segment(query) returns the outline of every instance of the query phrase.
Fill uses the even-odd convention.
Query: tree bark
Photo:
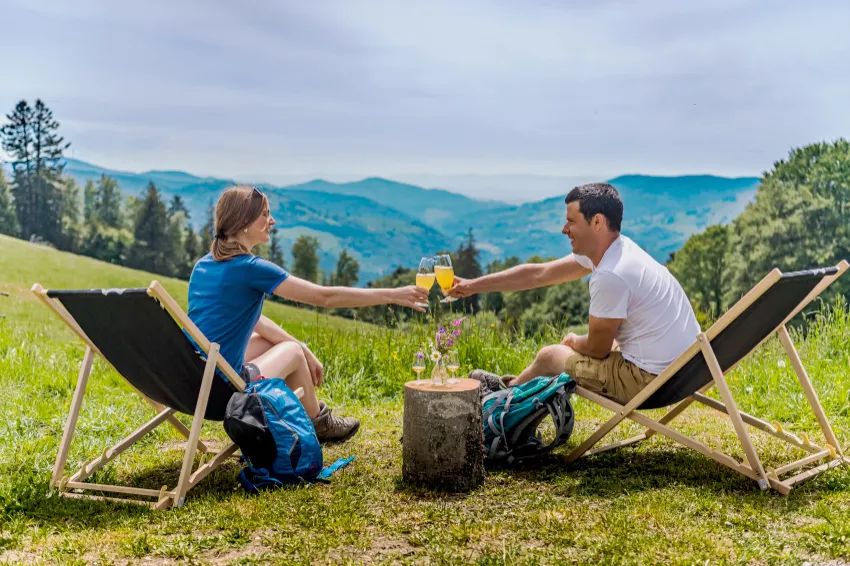
[[[417,384],[409,381],[405,386],[403,432],[403,480],[409,484],[433,489],[449,491],[469,491],[481,485],[484,477],[482,412],[478,380],[462,379],[455,384],[438,386],[429,382]]]

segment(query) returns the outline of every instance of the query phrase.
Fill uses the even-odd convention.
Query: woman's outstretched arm
[[[325,308],[340,308],[369,306],[383,304],[395,304],[412,308],[423,313],[425,309],[415,303],[428,303],[428,291],[412,285],[398,288],[359,288],[336,286],[326,286],[318,285],[291,275],[275,288],[274,294],[287,299]]]

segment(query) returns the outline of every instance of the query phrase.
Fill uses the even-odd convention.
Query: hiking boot
[[[468,378],[481,382],[481,386],[482,394],[487,394],[507,388],[506,382],[513,376],[502,376],[480,369],[476,369],[469,373]]]
[[[341,442],[347,440],[358,431],[360,424],[359,420],[351,417],[343,417],[333,416],[330,409],[325,402],[319,401],[320,411],[318,416],[311,420],[316,430],[317,436],[320,442]]]

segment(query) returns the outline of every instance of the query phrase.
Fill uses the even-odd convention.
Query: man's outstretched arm
[[[569,281],[577,280],[592,272],[577,262],[573,254],[563,258],[541,264],[522,264],[503,271],[468,280],[456,277],[454,286],[448,294],[457,297],[464,297],[479,293],[501,291],[518,291],[548,286]]]

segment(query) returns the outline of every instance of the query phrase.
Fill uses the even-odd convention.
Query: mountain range
[[[333,270],[339,253],[346,248],[361,264],[361,284],[400,266],[414,267],[422,256],[456,248],[471,228],[481,255],[482,265],[498,257],[517,256],[524,260],[533,255],[545,257],[562,256],[570,252],[568,240],[561,234],[565,210],[563,196],[515,205],[493,200],[477,200],[446,190],[426,188],[381,178],[368,178],[355,182],[335,183],[319,179],[295,185],[278,186],[262,183],[256,185],[267,193],[284,250],[288,250],[299,234],[315,235],[321,244],[320,265],[327,272]],[[707,175],[670,177],[627,175],[608,180],[619,190],[625,205],[623,231],[662,263],[692,234],[712,224],[729,222],[741,212],[754,195],[760,180],[755,177],[726,178]],[[197,176],[178,171],[151,171],[139,173],[112,170],[75,159],[67,159],[64,172],[82,184],[105,175],[115,178],[124,194],[139,196],[152,181],[166,200],[179,194],[188,207],[192,224],[197,228],[205,223],[220,192],[235,180]]]

